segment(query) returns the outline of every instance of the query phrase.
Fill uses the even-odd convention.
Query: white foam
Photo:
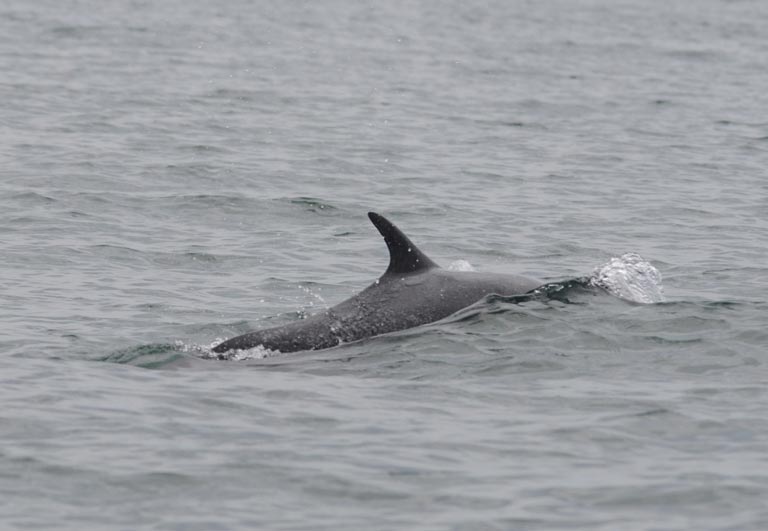
[[[237,349],[229,351],[223,355],[219,355],[220,359],[224,359],[232,361],[240,361],[254,359],[264,359],[279,354],[279,351],[271,350],[266,348],[261,345],[249,349],[241,350]]]
[[[217,338],[209,345],[201,345],[193,344],[189,345],[179,340],[175,341],[174,345],[177,350],[186,353],[192,353],[200,355],[203,359],[219,359],[235,361],[239,361],[253,359],[262,359],[280,354],[280,351],[275,350],[271,350],[259,345],[250,349],[241,350],[237,349],[231,350],[221,354],[213,352],[213,348],[217,345],[226,340],[225,338]]]
[[[655,267],[636,253],[626,253],[618,257],[614,257],[604,264],[596,268],[591,277],[590,283],[607,291],[615,296],[634,302],[647,304],[661,302],[665,300],[663,292],[662,275]]]

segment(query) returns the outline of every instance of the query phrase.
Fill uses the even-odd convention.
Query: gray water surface
[[[334,529],[507,530],[511,529],[656,530],[762,530],[768,528],[768,373],[766,312],[768,308],[768,4],[760,1],[344,2],[66,2],[8,0],[0,10],[0,529]],[[574,302],[488,300],[439,323],[322,351],[232,362],[204,359],[215,340],[297,319],[338,303],[379,277],[388,263],[385,245],[365,215],[370,209],[386,214],[440,265],[465,259],[478,271],[511,272],[555,281],[582,276],[624,252],[639,253],[661,271],[666,302],[640,305],[601,293],[580,295]]]

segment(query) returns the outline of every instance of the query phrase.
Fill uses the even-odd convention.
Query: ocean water
[[[0,529],[201,530],[233,529],[604,530],[762,530],[768,528],[768,57],[768,4],[759,0],[678,2],[655,1],[301,2],[5,1],[0,8],[0,515]],[[434,260],[446,266],[529,275],[553,282],[592,275],[612,292],[583,292],[569,301],[488,299],[441,322],[322,351],[225,361],[206,356],[217,340],[300,318],[344,300],[376,279],[387,266],[387,248],[365,214],[372,210],[388,216]],[[637,284],[619,272],[641,262],[660,272]]]

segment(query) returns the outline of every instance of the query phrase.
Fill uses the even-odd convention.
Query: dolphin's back
[[[384,238],[390,253],[390,263],[385,273],[373,284],[358,294],[327,310],[303,320],[281,326],[244,334],[223,342],[212,349],[215,353],[223,353],[233,349],[247,349],[259,346],[274,351],[287,352],[322,349],[380,334],[401,330],[440,320],[480,300],[489,294],[510,295],[522,294],[541,286],[541,281],[520,276],[469,272],[453,272],[442,269],[413,244],[398,228],[384,217],[370,212],[369,217]]]
[[[437,321],[479,301],[489,294],[512,295],[525,293],[540,286],[542,282],[531,278],[509,275],[457,272],[451,272],[436,267],[425,272],[392,277],[385,276],[358,294],[327,310],[305,319],[282,326],[249,333],[224,342],[214,348],[213,352],[222,353],[232,349],[245,349],[260,345],[264,348],[285,353],[298,351],[323,349],[373,336],[410,328]]]
[[[325,311],[303,320],[276,327],[261,330],[241,335],[223,342],[213,348],[212,351],[216,353],[222,353],[232,350],[244,350],[260,346],[264,349],[286,353],[291,352],[329,348],[339,344],[339,339],[334,335]]]
[[[390,277],[384,276],[377,282],[359,294],[331,310],[336,316],[343,317],[351,323],[363,322],[375,327],[377,334],[405,329],[437,321],[479,301],[490,294],[511,296],[526,293],[542,285],[541,281],[521,276],[467,272],[452,272],[437,267],[421,273]]]

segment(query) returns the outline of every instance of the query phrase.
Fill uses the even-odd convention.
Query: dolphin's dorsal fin
[[[397,227],[384,217],[374,212],[369,212],[368,216],[384,238],[389,250],[390,256],[390,263],[384,275],[393,274],[403,274],[416,272],[434,268],[439,266],[430,259],[411,242],[409,238],[402,233]]]

